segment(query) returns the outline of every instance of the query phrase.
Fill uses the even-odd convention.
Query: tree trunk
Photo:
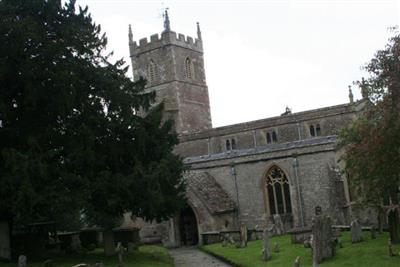
[[[400,221],[399,212],[397,208],[389,212],[388,217],[388,222],[390,238],[393,244],[399,244],[400,242]]]
[[[114,235],[112,230],[106,230],[103,232],[104,250],[106,256],[110,256],[115,255],[115,248]]]

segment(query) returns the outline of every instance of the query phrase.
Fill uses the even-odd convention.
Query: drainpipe
[[[293,161],[293,166],[294,166],[296,182],[297,192],[299,207],[301,223],[301,226],[304,227],[304,222],[303,207],[301,199],[301,194],[299,182],[298,177],[298,165],[299,167],[298,159],[295,157]]]
[[[231,168],[231,175],[233,176],[235,189],[236,193],[237,211],[237,221],[238,225],[240,225],[239,221],[240,213],[239,193],[238,192],[237,178],[235,165],[233,162],[230,164]]]

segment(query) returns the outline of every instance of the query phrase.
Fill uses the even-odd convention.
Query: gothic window
[[[270,215],[277,214],[286,214],[292,212],[290,194],[289,183],[287,178],[284,172],[277,166],[272,166],[265,176],[266,181],[266,189],[265,187],[266,193],[266,199],[268,204]]]
[[[236,144],[235,139],[231,139],[231,144],[232,150],[235,150],[236,148]]]
[[[189,79],[193,78],[194,74],[193,69],[193,65],[191,59],[187,57],[185,61],[185,74],[186,78],[190,78]]]
[[[231,150],[231,146],[229,138],[227,141],[226,139],[226,149],[227,151]]]
[[[311,125],[310,128],[310,135],[313,137],[315,137],[315,130],[313,125]]]
[[[148,63],[147,77],[149,84],[154,83],[156,75],[156,66],[153,60],[150,60],[149,65]]]
[[[279,140],[277,140],[277,135],[275,131],[271,131],[273,132],[267,132],[266,134],[266,138],[267,144],[275,143]]]
[[[277,135],[275,131],[273,131],[272,134],[272,140],[275,144],[277,141]]]
[[[320,136],[321,134],[321,128],[319,124],[317,124],[316,127],[316,136]]]
[[[267,144],[270,144],[271,142],[271,136],[269,132],[267,132],[266,135]]]
[[[235,150],[236,148],[236,140],[233,138],[229,139],[228,138],[225,142],[226,151]]]

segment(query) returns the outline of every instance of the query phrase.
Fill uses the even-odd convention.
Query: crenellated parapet
[[[143,53],[159,48],[163,46],[173,45],[185,48],[199,52],[203,53],[202,41],[197,38],[193,39],[192,37],[181,34],[177,34],[176,32],[172,31],[162,32],[161,37],[158,33],[150,36],[150,41],[146,38],[139,39],[139,42],[134,41],[129,44],[130,48],[131,56],[135,56],[139,54]]]

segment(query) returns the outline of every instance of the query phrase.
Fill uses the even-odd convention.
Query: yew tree
[[[368,78],[357,82],[362,91],[366,104],[363,114],[349,127],[342,132],[341,143],[345,149],[344,159],[346,164],[346,170],[349,174],[352,186],[360,189],[359,199],[361,203],[375,207],[389,214],[389,228],[392,242],[400,242],[400,161],[400,36],[398,31],[394,29],[394,36],[390,38],[385,48],[376,52],[375,57],[364,67],[369,74]]]
[[[110,229],[126,211],[146,219],[165,219],[182,206],[184,187],[182,180],[182,160],[171,152],[178,141],[171,121],[162,119],[162,105],[152,107],[154,94],[144,92],[145,80],[134,82],[126,75],[128,68],[122,59],[112,64],[106,50],[107,39],[100,26],[95,24],[86,8],[77,7],[74,0],[64,3],[59,0],[0,0],[0,216],[10,218],[16,226],[48,220],[64,223],[77,227],[80,220]],[[146,116],[137,116],[136,110],[143,110]]]

